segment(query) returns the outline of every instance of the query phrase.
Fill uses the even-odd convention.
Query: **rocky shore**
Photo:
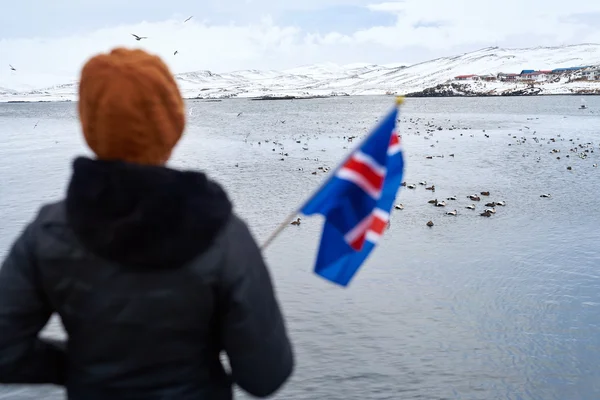
[[[596,87],[584,87],[563,85],[559,90],[553,85],[547,85],[541,84],[537,85],[525,84],[513,84],[493,85],[466,83],[458,83],[457,82],[440,84],[417,92],[413,92],[405,94],[406,97],[486,97],[509,96],[527,96],[550,95],[600,95],[600,84]]]

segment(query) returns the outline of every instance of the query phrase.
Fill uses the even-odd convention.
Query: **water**
[[[322,219],[305,217],[299,227],[288,227],[265,252],[296,350],[297,366],[293,378],[275,398],[285,399],[600,399],[600,330],[600,275],[599,224],[600,169],[592,166],[600,161],[600,97],[587,97],[587,110],[579,110],[580,97],[538,97],[534,98],[409,99],[401,112],[408,184],[424,180],[436,186],[435,195],[418,185],[417,190],[401,189],[398,200],[406,209],[393,212],[390,230],[347,290],[332,285],[311,273]],[[392,97],[355,97],[297,101],[259,101],[187,102],[190,113],[186,135],[174,153],[172,167],[204,169],[227,188],[237,209],[260,242],[327,176],[316,167],[332,167],[354,146],[342,137],[364,133],[390,108]],[[0,104],[0,257],[4,255],[23,224],[34,216],[41,203],[63,197],[74,155],[88,154],[77,123],[75,102],[50,104]],[[0,386],[0,399],[60,399],[63,393],[52,387]],[[484,202],[499,200],[507,201],[490,219],[479,216]],[[473,211],[465,209],[468,193],[491,191]],[[436,196],[439,200],[455,195],[459,198],[444,208],[434,208],[426,202]],[[568,149],[593,141],[585,160]],[[62,336],[60,325],[53,319],[43,334]],[[443,127],[426,140],[425,123]],[[458,209],[458,216],[445,216],[445,211]],[[539,198],[541,193],[550,193],[552,198]],[[433,219],[433,229],[424,224]]]

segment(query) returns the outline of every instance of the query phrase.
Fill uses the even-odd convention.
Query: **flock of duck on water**
[[[496,207],[498,206],[502,207],[506,206],[506,202],[502,200],[500,201],[493,201],[485,203],[485,208],[479,215],[483,217],[490,217],[496,213]],[[427,202],[435,207],[445,207],[453,201],[457,201],[457,196],[451,196],[443,200],[439,200],[436,198],[430,200]],[[420,186],[424,186],[426,190],[431,191],[433,194],[436,190],[435,185],[426,186],[428,185],[426,181],[422,181],[417,184],[407,184],[407,182],[402,182],[402,186],[408,189],[413,190]],[[490,191],[481,191],[480,193],[467,195],[467,198],[474,202],[478,202],[482,201],[482,197],[490,197]],[[457,216],[459,210],[455,209],[444,213],[449,216]],[[394,209],[399,210],[404,210],[405,207],[402,203],[394,204]],[[465,206],[465,209],[475,211],[477,207],[473,202],[472,204]],[[300,225],[302,219],[298,218],[290,223],[292,225]],[[331,169],[328,167],[318,167],[318,170],[323,172],[327,172]],[[346,141],[351,142],[356,136],[343,137]],[[550,194],[545,193],[540,195],[541,198],[551,198]],[[431,219],[425,224],[429,227],[433,227],[434,223]],[[526,138],[517,139],[517,144],[521,144],[525,142]],[[433,128],[427,131],[429,135],[425,137],[427,139],[432,136]],[[431,159],[434,157],[427,154],[426,159]],[[555,139],[551,139],[548,143],[555,142]],[[312,175],[316,175],[317,171],[312,171]],[[388,220],[388,229],[389,229],[391,222]],[[584,148],[588,146],[579,145],[579,147]],[[576,152],[577,152],[577,148],[570,150]],[[557,151],[553,149],[552,154],[556,153]],[[450,157],[454,157],[454,154],[450,154]],[[282,155],[289,155],[286,153],[282,153]],[[273,144],[280,144],[274,141]],[[485,137],[490,137],[486,133]],[[571,166],[566,169],[571,170]],[[592,166],[596,167],[597,163]],[[534,141],[538,141],[535,137]],[[514,136],[515,140],[518,137]],[[590,151],[586,149],[585,152]],[[435,147],[433,144],[431,147]]]
[[[507,133],[514,141],[507,146],[537,145],[542,147],[544,143],[552,146],[564,141],[570,145],[564,155],[559,148],[550,148],[549,155],[557,160],[569,160],[578,159],[585,160],[594,153],[595,144],[591,142],[584,143],[578,138],[565,139],[559,133],[554,137],[547,138],[538,136],[536,131],[527,126],[517,130],[522,133],[530,132],[533,136],[527,137],[513,133]],[[402,136],[421,136],[426,140],[434,139],[435,134],[441,131],[456,132],[450,139],[454,140],[463,135],[473,138],[477,133],[470,127],[453,125],[449,119],[435,123],[433,118],[415,117],[411,118],[399,119],[404,125]],[[294,143],[302,147],[302,150],[309,150],[309,139],[320,139],[324,132],[319,130],[319,134],[302,134],[292,136]],[[506,201],[487,201],[483,210],[479,209],[479,215],[488,218],[497,213],[497,207],[506,207]],[[482,198],[490,197],[490,191],[483,191],[465,196],[474,203],[464,206],[466,213],[478,212],[475,202],[481,202]],[[259,146],[264,143],[273,145],[272,151],[277,152],[276,146],[280,148],[280,161],[284,161],[290,154],[280,141],[266,139],[257,143]],[[451,207],[452,202],[457,200],[457,196],[452,196],[445,199],[432,199],[427,202],[435,207]],[[434,193],[435,186],[423,181],[417,184],[403,182],[402,186],[410,190],[416,189],[420,186]],[[529,157],[534,153],[538,153],[535,161],[539,163],[544,152],[531,148],[523,153],[523,157]],[[438,141],[429,145],[432,153],[424,154],[425,159],[444,158],[443,154],[432,154]],[[330,167],[320,166],[312,170],[311,175],[318,175],[331,171]],[[351,144],[359,135],[342,135],[336,136]],[[449,216],[456,216],[460,213],[456,209],[444,212]],[[320,162],[319,158],[304,157],[303,160]],[[404,210],[404,205],[400,203],[393,206],[397,210]],[[290,223],[293,225],[300,225],[302,219],[298,218]],[[491,138],[490,134],[484,129],[480,131],[487,138]],[[434,222],[430,220],[425,224],[430,227],[434,227]],[[541,194],[540,198],[550,198],[551,194]],[[574,169],[570,164],[565,167],[569,172]],[[282,124],[286,121],[277,121],[275,125]],[[353,131],[356,127],[343,127]],[[536,120],[540,118],[527,118],[528,121]],[[454,159],[454,153],[446,155]],[[592,167],[598,167],[598,163],[594,162]],[[349,146],[345,145],[342,149],[347,150]],[[464,134],[459,131],[472,131]],[[363,127],[366,134],[368,127]],[[329,135],[333,139],[336,135]],[[305,168],[298,168],[300,172]],[[442,124],[450,126],[443,127]]]
[[[496,213],[496,206],[505,206],[507,202],[503,201],[486,202],[484,211],[480,213],[480,216],[489,217]],[[440,201],[436,198],[427,202],[435,207],[445,207],[450,203],[446,203],[446,201],[457,201],[457,196],[452,196]],[[487,197],[491,196],[489,191],[483,191],[478,194],[471,194],[466,197],[472,201],[477,202],[481,201],[481,196]],[[425,189],[435,192],[435,185],[427,186],[427,181],[423,181],[418,184],[425,187]],[[417,184],[408,184],[403,181],[402,186],[408,189],[417,189]],[[446,215],[453,216],[458,216],[458,212],[455,208],[454,210],[446,212]],[[404,210],[404,205],[400,203],[394,206],[394,209],[399,210]],[[475,210],[477,205],[471,204],[464,207],[469,210]],[[425,224],[430,227],[434,226],[434,222],[430,220]],[[540,197],[551,197],[545,194]]]
[[[485,204],[486,209],[480,213],[481,216],[490,217],[496,213],[496,206],[500,206],[504,207],[507,203],[504,201],[493,201]],[[478,194],[473,194],[466,196],[472,201],[481,202],[481,196],[490,196],[490,191],[483,191]],[[435,199],[429,200],[428,203],[436,207],[446,207],[447,204],[445,200],[439,201],[436,197]],[[410,189],[416,189],[417,185],[411,184],[407,185],[405,181],[401,185]],[[458,211],[456,209],[451,211],[447,211],[446,215],[454,216],[458,215]],[[404,205],[401,202],[393,207],[397,210],[404,210]],[[291,222],[291,225],[300,225],[302,219],[298,217],[297,219]],[[464,208],[471,210],[475,210],[476,208],[475,203],[467,206]],[[448,201],[456,201],[458,197],[452,196],[445,199]],[[435,193],[435,186],[433,185],[425,188]],[[434,226],[433,221],[429,220],[426,225],[430,227]],[[550,194],[543,194],[539,197],[550,197]],[[420,182],[420,185],[425,186],[427,182]],[[388,229],[391,223],[388,220]]]

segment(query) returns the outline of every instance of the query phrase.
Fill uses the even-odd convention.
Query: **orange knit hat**
[[[112,160],[121,160],[140,164],[161,165],[167,161],[183,132],[185,125],[184,103],[177,85],[167,66],[160,58],[140,50],[131,50],[117,47],[108,54],[100,54],[90,59],[83,67],[79,87],[79,114],[86,142],[99,159]]]

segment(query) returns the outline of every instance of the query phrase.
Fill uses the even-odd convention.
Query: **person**
[[[255,397],[268,397],[280,389],[294,371],[294,355],[272,281],[260,251],[246,224],[234,212],[225,190],[201,172],[175,170],[165,166],[185,127],[184,103],[174,78],[160,58],[140,50],[118,48],[90,59],[81,70],[78,110],[83,134],[95,157],[76,157],[65,199],[42,207],[13,244],[0,270],[0,383],[52,384],[65,386],[68,398],[89,400],[162,399],[233,399],[233,383]],[[68,337],[64,342],[37,337],[54,312],[60,316]],[[226,352],[230,372],[224,367],[219,355]]]

